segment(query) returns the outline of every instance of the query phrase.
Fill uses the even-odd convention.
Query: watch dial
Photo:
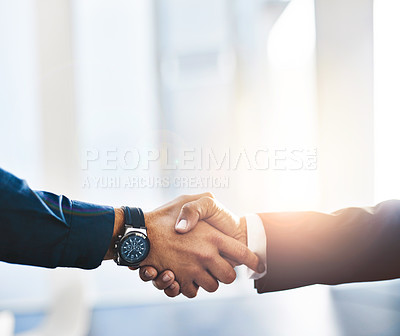
[[[132,234],[127,237],[121,242],[121,246],[120,250],[121,256],[126,262],[131,263],[136,263],[143,260],[147,255],[149,247],[148,242],[144,236],[136,234]]]

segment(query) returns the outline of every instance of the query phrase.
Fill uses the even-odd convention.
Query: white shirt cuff
[[[262,273],[258,273],[248,268],[247,272],[250,279],[256,280],[262,278],[267,272],[267,241],[264,226],[261,218],[255,214],[245,215],[247,226],[247,236],[248,248],[258,256],[260,260],[265,266],[265,271]]]

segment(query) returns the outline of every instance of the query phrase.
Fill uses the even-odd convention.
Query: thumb
[[[185,204],[182,208],[176,223],[175,230],[179,233],[186,233],[193,229],[197,224],[199,220],[203,220],[228,236],[235,237],[238,231],[239,219],[232,213],[224,207],[212,197],[203,197],[199,199]]]
[[[231,235],[232,227],[233,215],[226,210],[212,197],[204,197],[184,204],[178,217],[175,228],[178,233],[186,233],[192,230],[197,224],[199,220],[204,220],[216,228],[224,233]],[[235,223],[232,228],[236,228]]]
[[[198,210],[197,211],[196,201],[192,202],[190,202],[185,204],[182,208],[176,222],[175,229],[178,233],[186,233],[192,230],[197,224],[200,218],[200,214]]]

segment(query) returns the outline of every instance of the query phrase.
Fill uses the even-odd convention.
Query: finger
[[[153,279],[153,285],[157,288],[161,290],[163,290],[167,288],[173,284],[175,280],[175,277],[173,272],[168,270],[167,271],[163,271],[154,281]]]
[[[142,280],[146,282],[152,280],[156,278],[158,274],[156,269],[150,266],[143,266],[145,267],[141,267],[139,271],[139,275]]]
[[[255,272],[262,273],[265,269],[263,264],[259,262],[259,258],[252,252],[243,244],[231,237],[224,235],[216,235],[217,241],[217,245],[221,254],[235,262],[239,265],[244,264]]]
[[[201,287],[208,292],[214,292],[218,289],[219,285],[217,280],[207,272],[204,272],[201,276],[196,278],[195,280],[196,284]]]
[[[185,233],[191,231],[197,224],[199,220],[200,216],[199,212],[196,205],[194,203],[196,202],[191,202],[187,203],[183,206],[179,215],[175,226],[175,230],[179,233]]]
[[[211,275],[215,278],[221,282],[225,284],[231,284],[236,278],[236,273],[232,266],[224,259],[223,258],[219,256],[219,257],[215,258],[207,267]]]
[[[186,202],[194,201],[195,200],[205,197],[215,198],[214,194],[210,192],[205,192],[205,193],[189,195],[183,196],[186,198]]]
[[[179,215],[178,215],[176,227],[176,231],[180,233],[184,233],[192,230],[197,224],[199,220],[208,218],[215,214],[217,210],[216,205],[214,198],[210,197],[203,197],[201,198],[184,204]]]
[[[185,296],[189,298],[193,298],[197,295],[198,289],[198,285],[191,281],[184,283],[181,284],[181,293]]]
[[[239,265],[235,262],[229,259],[228,257],[224,256],[224,258],[233,268],[237,266]]]
[[[188,202],[190,202],[199,199],[203,197],[209,197],[214,198],[214,196],[213,194],[209,192],[206,192],[201,194],[187,195],[182,195],[178,197],[170,202],[162,206],[162,208],[164,208],[170,206],[175,207],[180,205],[181,206]],[[154,210],[157,210],[161,208],[158,208]]]
[[[175,281],[167,288],[164,291],[165,294],[170,297],[175,297],[179,295],[180,293],[180,288],[179,283]]]

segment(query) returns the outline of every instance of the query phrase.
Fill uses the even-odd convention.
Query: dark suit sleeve
[[[47,192],[31,190],[26,182],[1,169],[0,170],[0,260],[5,262],[39,266],[54,268],[59,266],[89,269],[95,268],[100,265],[111,241],[114,223],[114,211],[112,207],[102,206],[70,200],[66,197],[52,194]]]
[[[268,271],[266,276],[256,281],[255,286],[260,293],[289,289],[314,284],[327,284],[331,285],[354,282],[370,281],[392,279],[400,277],[400,201],[395,200],[383,202],[373,208],[347,208],[331,214],[325,214],[313,212],[259,214],[263,222],[267,237],[267,263]]]

